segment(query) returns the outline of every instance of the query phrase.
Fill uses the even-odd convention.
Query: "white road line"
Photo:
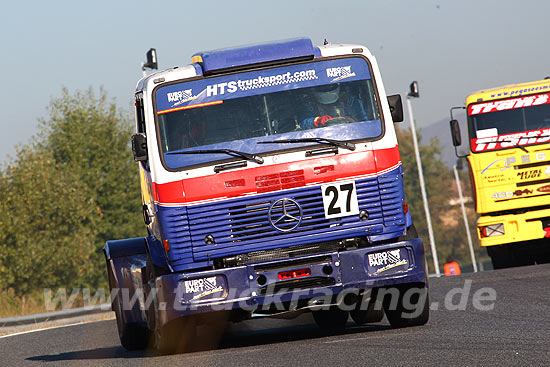
[[[110,319],[102,319],[100,320],[95,320],[80,322],[72,324],[48,327],[31,330],[20,332],[0,336],[0,339],[15,336],[20,335],[37,332],[54,329],[80,325],[89,323],[112,320]]]
[[[336,340],[330,341],[326,341],[322,343],[326,344],[339,343],[346,342],[350,342],[364,340],[372,339],[377,338],[374,336],[372,337],[352,338]],[[392,333],[391,336],[405,335],[409,335],[409,333]]]

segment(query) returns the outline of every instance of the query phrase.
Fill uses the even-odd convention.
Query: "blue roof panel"
[[[239,47],[200,52],[193,55],[193,60],[198,56],[203,60],[198,62],[201,64],[205,74],[218,70],[273,61],[300,57],[313,56],[319,53],[313,46],[312,41],[308,38],[297,38],[295,39],[285,40],[253,45],[248,45]]]

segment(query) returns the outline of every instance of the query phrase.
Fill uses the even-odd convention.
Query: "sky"
[[[364,45],[377,57],[387,95],[400,93],[404,98],[413,79],[419,82],[420,98],[411,101],[417,126],[421,128],[449,117],[449,107],[463,105],[467,95],[473,91],[506,84],[538,80],[550,75],[550,45],[547,26],[550,7],[550,0],[414,0],[327,0],[305,1],[296,0],[260,1],[154,1],[96,0],[92,2],[70,1],[32,1],[6,2],[0,15],[0,68],[5,85],[0,90],[0,166],[14,157],[17,145],[27,144],[36,133],[39,119],[47,119],[50,100],[60,96],[62,87],[66,87],[71,91],[103,88],[120,107],[130,110],[135,85],[142,75],[140,64],[149,48],[156,47],[160,69],[189,64],[192,53],[239,45],[306,36],[319,46],[325,38],[332,43],[350,43]]]

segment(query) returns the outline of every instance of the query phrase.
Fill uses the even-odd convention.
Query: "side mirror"
[[[410,90],[408,94],[409,97],[419,98],[419,92],[418,83],[417,81],[413,81],[410,85]]]
[[[450,121],[450,125],[451,133],[453,144],[456,147],[461,145],[461,135],[460,126],[458,121],[454,119]]]
[[[155,48],[151,48],[146,54],[147,62],[142,66],[144,67],[156,70],[158,69],[157,57],[156,50]]]
[[[137,133],[132,135],[131,139],[133,155],[136,162],[143,161],[147,161],[147,148],[146,135],[142,133]]]
[[[398,94],[394,95],[392,95],[387,97],[388,102],[393,121],[394,123],[403,122],[404,118],[403,112],[403,108],[401,96]]]

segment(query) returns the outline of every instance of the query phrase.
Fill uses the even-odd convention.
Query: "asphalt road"
[[[404,329],[390,329],[386,321],[358,328],[350,321],[348,328],[340,334],[327,336],[320,333],[308,314],[293,320],[263,320],[236,324],[226,332],[218,349],[178,355],[163,355],[141,352],[126,352],[119,344],[115,321],[103,321],[12,336],[0,339],[0,366],[188,366],[363,366],[383,366],[392,365],[507,366],[511,365],[550,366],[550,265],[539,265],[429,280],[432,312],[427,326]]]

